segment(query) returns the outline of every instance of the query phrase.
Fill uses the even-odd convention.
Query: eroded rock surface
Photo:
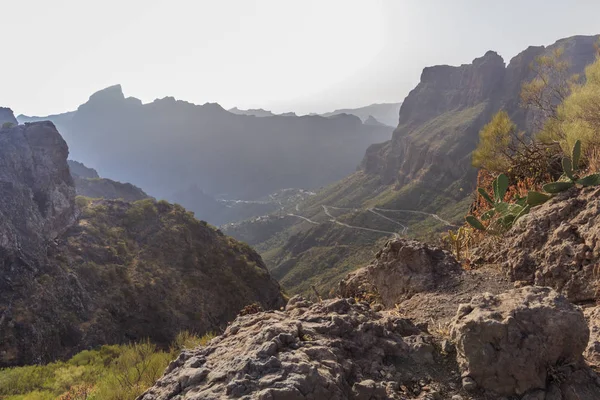
[[[366,400],[389,399],[435,399],[450,398],[459,388],[456,367],[451,361],[439,362],[441,356],[431,336],[423,334],[407,320],[373,312],[365,303],[356,304],[352,299],[336,299],[313,304],[297,296],[290,300],[285,311],[262,312],[237,318],[222,335],[209,343],[206,347],[184,352],[167,368],[166,375],[140,399],[146,400],[187,399],[205,400],[229,398],[256,399],[362,399]]]
[[[598,269],[600,265],[600,188],[584,188],[567,191],[541,206],[535,208],[526,216],[520,220],[508,235],[497,258],[502,260],[512,280],[543,286],[550,286],[563,294],[572,302],[590,301],[596,299],[598,292]]]
[[[536,287],[527,287],[512,290],[497,296],[486,294],[474,297],[470,303],[461,305],[453,322],[452,335],[457,347],[457,360],[461,369],[465,388],[473,390],[476,386],[499,396],[525,395],[541,391],[541,399],[558,390],[559,396],[551,399],[600,399],[600,387],[595,382],[595,375],[585,367],[582,354],[588,342],[589,330],[581,310],[569,303],[567,299],[550,288]]]
[[[388,242],[382,250],[378,252],[374,261],[369,265],[352,273],[340,283],[340,292],[343,297],[356,297],[363,298],[371,296],[378,297],[373,299],[379,301],[385,306],[390,308],[401,301],[417,293],[439,290],[453,285],[462,272],[460,265],[450,253],[435,247],[420,242],[403,239],[395,239]]]

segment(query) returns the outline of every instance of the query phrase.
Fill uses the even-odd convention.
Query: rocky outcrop
[[[587,343],[589,332],[582,312],[550,288],[529,287],[510,291],[497,296],[486,294],[475,296],[470,303],[461,305],[450,329],[456,348],[448,340],[423,332],[409,321],[389,312],[374,312],[366,302],[357,302],[353,299],[334,299],[313,304],[298,296],[291,299],[284,311],[261,312],[238,317],[221,336],[214,339],[205,347],[185,351],[169,365],[163,377],[139,399],[144,400],[241,398],[246,399],[271,399],[430,400],[453,399],[590,400],[600,398],[600,387],[597,375],[584,364],[582,355]]]
[[[9,108],[4,107],[0,107],[0,129],[3,125],[7,124],[18,125],[17,119],[15,117],[12,110]]]
[[[387,242],[384,248],[376,254],[376,259],[369,265],[352,273],[340,283],[340,294],[344,297],[357,297],[380,302],[385,306],[390,308],[416,293],[436,291],[443,291],[445,287],[452,287],[462,272],[460,265],[451,254],[443,250],[415,241],[400,239],[395,239]]]
[[[4,259],[9,261],[2,263],[4,281],[0,279],[0,297],[9,298],[5,285],[11,280],[16,264],[35,269],[43,261],[47,245],[74,223],[75,215],[73,182],[66,162],[68,147],[52,123],[43,122],[18,126],[0,131],[0,213],[2,222],[0,226],[0,248]],[[16,275],[15,279],[20,280]]]
[[[371,310],[367,304],[356,303],[351,299],[330,300],[314,304],[294,296],[283,311],[262,312],[237,318],[220,337],[212,340],[206,347],[184,352],[169,365],[164,376],[139,399],[143,400],[244,398],[249,399],[375,400],[386,399],[436,399],[449,398],[459,390],[456,384],[459,378],[452,364],[435,363],[443,357],[431,337],[422,333],[408,321],[397,317],[386,317]]]
[[[511,279],[522,284],[532,284],[552,287],[566,296],[570,301],[577,302],[592,301],[598,297],[598,266],[600,262],[600,188],[589,188],[579,189],[575,188],[557,196],[546,203],[533,209],[526,217],[519,220],[504,240],[501,250],[491,256],[489,260],[501,262],[506,269]]]
[[[469,304],[461,304],[452,326],[452,336],[457,346],[457,359],[462,373],[465,389],[473,390],[477,386],[498,396],[522,395],[536,391],[542,391],[540,398],[544,399],[544,392],[563,392],[562,398],[587,399],[600,398],[600,389],[590,371],[584,366],[582,354],[588,342],[589,330],[582,312],[565,298],[549,288],[529,287],[510,291],[496,296],[489,294],[475,296]]]

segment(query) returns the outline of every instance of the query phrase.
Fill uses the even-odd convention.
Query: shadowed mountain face
[[[355,171],[368,145],[390,139],[391,128],[363,125],[358,117],[346,115],[327,118],[316,116],[277,116],[261,118],[232,114],[216,104],[196,105],[168,97],[145,105],[135,98],[125,98],[120,86],[113,86],[96,93],[74,113],[51,117],[67,141],[73,158],[96,167],[102,176],[138,185],[155,197],[171,199],[174,194],[196,186],[211,196],[220,195],[232,198],[252,199],[264,196],[279,189],[293,187],[316,188],[327,184]],[[190,208],[202,216],[206,215],[201,202]],[[29,121],[29,117],[19,116],[22,122]]]
[[[279,285],[270,276],[260,256],[246,245],[225,236],[215,228],[196,219],[181,206],[147,199],[134,202],[76,197],[72,174],[78,179],[96,181],[95,171],[77,163],[67,164],[68,146],[52,123],[47,121],[27,124],[0,130],[0,295],[0,368],[11,365],[43,363],[71,355],[75,352],[105,344],[139,341],[147,338],[165,347],[182,329],[200,333],[221,330],[244,306],[256,302],[267,308],[278,308],[284,304]],[[78,173],[91,178],[79,178]]]
[[[18,123],[11,109],[10,108],[0,107],[0,127],[4,124],[9,123],[7,124],[12,124],[16,125]]]
[[[577,36],[560,40],[550,47],[529,47],[511,60],[507,66],[499,55],[491,51],[469,64],[458,66],[435,66],[424,69],[419,83],[405,99],[400,110],[399,123],[390,142],[372,145],[367,151],[359,171],[321,191],[290,212],[298,215],[247,222],[226,227],[226,232],[249,242],[262,252],[275,277],[291,292],[310,293],[312,283],[324,294],[331,290],[342,275],[366,262],[365,255],[394,233],[424,238],[434,232],[450,227],[448,222],[462,224],[476,181],[476,171],[471,165],[471,154],[477,144],[479,131],[498,110],[504,109],[521,129],[531,131],[534,118],[533,113],[520,107],[521,85],[535,77],[530,65],[538,56],[548,54],[558,47],[564,48],[564,58],[570,62],[570,73],[579,73],[595,59],[597,37]]]

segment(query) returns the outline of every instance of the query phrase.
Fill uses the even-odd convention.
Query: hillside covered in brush
[[[187,330],[200,334],[211,331],[218,332],[246,305],[256,303],[265,308],[281,307],[283,299],[279,286],[270,276],[259,255],[246,245],[224,235],[180,206],[148,199],[134,202],[76,197],[74,184],[67,161],[68,146],[51,122],[39,122],[0,129],[0,213],[2,217],[0,250],[0,366],[43,363],[73,355],[78,351],[102,345],[145,340],[167,347],[180,331]]]

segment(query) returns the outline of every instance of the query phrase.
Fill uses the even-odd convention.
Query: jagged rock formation
[[[206,347],[184,352],[170,364],[162,378],[139,399],[144,400],[241,398],[246,399],[331,399],[372,400],[501,399],[515,395],[524,400],[546,399],[555,400],[591,400],[600,397],[598,378],[583,362],[582,353],[587,342],[588,330],[582,312],[549,288],[527,288],[508,292],[499,296],[483,295],[460,307],[451,327],[457,349],[445,339],[425,333],[409,321],[389,312],[374,312],[366,302],[356,303],[354,299],[335,299],[313,304],[298,296],[291,299],[284,311],[263,312],[238,317],[223,334],[210,342]]]
[[[204,348],[183,352],[167,369],[165,375],[140,400],[244,398],[249,399],[399,399],[415,398],[426,399],[449,398],[459,390],[450,387],[450,382],[460,380],[452,362],[435,364],[443,358],[432,337],[421,332],[407,320],[373,312],[366,303],[356,303],[351,299],[330,300],[314,304],[296,296],[289,301],[285,311],[268,312],[239,317],[228,328],[223,335],[213,340]]]
[[[511,279],[522,284],[532,284],[552,287],[564,294],[570,301],[577,302],[594,301],[598,294],[598,264],[600,260],[600,189],[596,188],[573,189],[558,195],[546,203],[533,209],[529,215],[518,221],[501,245],[502,249],[487,255],[487,261],[500,263],[507,271]]]
[[[9,304],[11,299],[10,290],[13,273],[15,281],[19,281],[23,278],[15,269],[35,270],[43,259],[47,244],[66,230],[75,220],[75,210],[74,203],[75,191],[66,161],[68,149],[66,144],[51,122],[45,122],[18,126],[0,131],[0,212],[2,223],[0,227],[0,246],[2,257],[6,262],[1,263],[0,297],[4,304]]]
[[[246,305],[256,302],[267,308],[278,308],[284,304],[279,286],[269,275],[260,257],[247,246],[225,236],[218,230],[196,219],[182,207],[148,199],[132,203],[120,201],[78,199],[75,206],[75,190],[67,162],[68,147],[50,121],[17,126],[0,132],[0,320],[0,366],[40,363],[71,355],[88,347],[108,343],[120,343],[148,338],[162,345],[168,345],[179,331],[185,329],[197,332],[218,331]]]
[[[548,398],[547,393],[559,393],[558,398],[591,399],[600,398],[600,386],[596,384],[594,375],[585,367],[582,354],[588,343],[589,329],[581,311],[552,289],[541,287],[529,287],[510,291],[496,296],[489,294],[475,296],[470,303],[461,305],[452,326],[452,336],[457,346],[457,357],[465,385],[473,391],[475,384],[497,396],[521,396],[525,393],[535,391],[535,398]]]
[[[10,108],[0,107],[0,127],[7,123],[10,124],[16,125],[19,123],[18,122],[14,115],[12,110]]]
[[[127,201],[135,201],[145,199],[150,197],[141,189],[136,186],[129,183],[123,183],[100,177],[95,169],[87,167],[82,163],[68,159],[69,168],[75,184],[77,195],[93,198],[101,198],[114,200],[119,199]]]
[[[392,129],[363,125],[358,117],[325,118],[318,116],[289,117],[277,116],[262,118],[232,114],[216,104],[195,105],[169,97],[144,105],[137,99],[124,96],[121,87],[117,85],[95,93],[71,115],[51,117],[69,144],[73,158],[96,167],[104,175],[123,182],[130,182],[143,188],[156,197],[174,200],[174,194],[196,185],[210,196],[223,195],[230,199],[254,200],[280,189],[292,187],[315,188],[328,184],[354,171],[369,144],[388,140]],[[212,220],[211,203],[205,210],[203,202],[186,205],[200,217],[212,222],[222,222]]]
[[[368,266],[353,272],[340,283],[340,294],[344,297],[353,297],[364,298],[370,295],[374,297],[386,307],[390,308],[417,293],[423,292],[440,291],[444,287],[453,286],[462,271],[460,264],[447,252],[419,242],[400,239],[388,241],[384,248],[376,254],[376,259]]]

